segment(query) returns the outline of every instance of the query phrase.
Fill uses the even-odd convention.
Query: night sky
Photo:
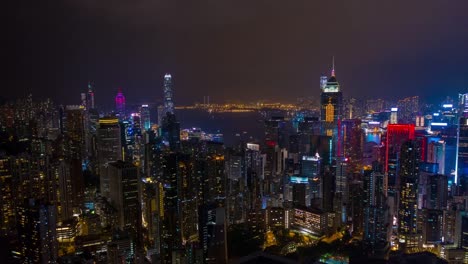
[[[335,56],[337,77],[346,96],[365,98],[381,97],[394,99],[402,96],[419,95],[432,99],[468,91],[468,0],[385,1],[367,0],[319,1],[234,0],[189,1],[171,0],[81,0],[19,1],[11,0],[3,9],[2,63],[8,67],[0,96],[8,99],[24,95],[29,90],[36,97],[50,97],[61,103],[78,104],[81,91],[85,91],[88,80],[96,82],[96,99],[98,104],[111,106],[118,87],[122,88],[129,102],[141,103],[161,100],[163,74],[168,71],[174,76],[176,104],[187,104],[203,100],[203,95],[210,95],[213,102],[267,99],[294,102],[297,97],[319,96],[319,76],[324,73],[329,74],[332,56]]]

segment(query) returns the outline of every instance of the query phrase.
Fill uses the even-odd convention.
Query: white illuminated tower
[[[172,77],[170,74],[165,74],[164,79],[164,112],[174,114],[174,104],[173,100]]]

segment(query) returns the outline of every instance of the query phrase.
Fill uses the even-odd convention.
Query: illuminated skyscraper
[[[121,88],[119,88],[116,96],[115,99],[116,115],[121,119],[123,119],[125,116],[126,104],[126,100]]]
[[[169,74],[165,74],[164,79],[164,108],[165,114],[168,113],[174,114],[174,108],[173,95],[173,91],[172,76]]]
[[[95,109],[94,92],[94,82],[90,81],[89,83],[88,81],[88,91],[86,95],[86,108],[88,111],[92,109]]]
[[[393,190],[396,188],[397,180],[397,165],[399,152],[402,145],[405,141],[415,139],[415,124],[390,124],[387,128],[387,133],[386,133],[384,142],[385,146],[385,165],[384,170],[387,175],[385,191],[389,190],[387,189]]]
[[[140,109],[141,123],[144,130],[148,130],[151,128],[150,111],[149,107],[146,103],[145,105],[142,105]]]
[[[400,191],[398,215],[398,233],[401,249],[406,252],[412,248],[420,248],[422,241],[422,234],[418,222],[418,188],[420,173],[419,167],[421,154],[420,156],[421,147],[419,143],[413,140],[409,140],[402,144],[401,149],[400,166]]]
[[[457,146],[457,173],[455,181],[457,183],[461,183],[461,181],[466,182],[468,179],[468,117],[463,117],[459,119],[458,143]],[[468,193],[468,190],[464,190],[464,191]]]
[[[364,170],[363,186],[364,196],[363,194],[364,216],[363,223],[364,235],[363,239],[366,246],[374,257],[379,257],[384,258],[388,257],[389,221],[387,201],[384,191],[384,183],[385,175],[381,171],[380,165],[376,162],[374,162],[372,170]]]
[[[326,84],[322,89],[321,98],[321,110],[322,132],[324,135],[333,137],[335,151],[333,151],[333,156],[336,153],[340,152],[340,146],[339,141],[340,135],[338,127],[342,117],[342,93],[338,82],[335,75],[334,62],[333,65],[331,75]]]
[[[108,166],[108,163],[113,161],[122,160],[122,137],[121,128],[118,119],[114,117],[108,117],[106,118],[101,118],[99,121],[99,127],[97,133],[98,159],[100,179],[100,187],[101,195],[105,197],[109,197],[109,180],[106,173],[104,173],[104,168]]]
[[[464,93],[466,94],[459,94],[459,108],[458,110],[461,116],[466,117],[468,117],[468,93]]]
[[[55,206],[47,204],[35,199],[26,199],[22,205],[17,207],[18,221],[18,234],[20,245],[21,263],[57,263],[58,247],[57,243],[56,222],[56,217]]]

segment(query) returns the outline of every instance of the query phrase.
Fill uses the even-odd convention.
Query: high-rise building
[[[147,104],[143,104],[140,109],[141,123],[144,130],[148,130],[151,128],[150,111],[149,107]]]
[[[465,182],[468,177],[468,117],[462,117],[459,121],[458,135],[457,154],[457,174],[455,179],[455,183],[460,183],[462,178]],[[464,191],[468,193],[468,190],[464,190]]]
[[[445,174],[445,154],[446,142],[442,140],[438,140],[440,141],[432,141],[428,143],[427,150],[427,162],[430,163],[437,163],[438,165],[438,171],[437,173],[441,174]]]
[[[335,75],[334,63],[331,74],[331,75],[326,84],[322,89],[321,96],[321,113],[322,129],[322,133],[327,136],[332,136],[334,141],[334,145],[339,144],[339,138],[340,138],[338,126],[342,118],[342,93],[340,87]],[[339,145],[336,147],[339,152]]]
[[[86,108],[88,111],[92,109],[95,109],[94,93],[95,87],[94,82],[90,81],[89,83],[88,81],[88,90],[86,96]]]
[[[347,159],[348,169],[349,173],[356,173],[361,171],[363,164],[363,154],[364,136],[364,132],[361,127],[361,119],[349,119],[342,121],[343,141],[343,156]]]
[[[115,98],[115,112],[119,119],[123,119],[125,118],[126,110],[126,99],[123,93],[121,87],[120,89],[119,87],[118,92]]]
[[[464,93],[466,94],[459,94],[459,98],[458,102],[459,108],[458,106],[458,111],[462,117],[468,117],[468,93]]]
[[[167,113],[164,119],[163,118],[163,123],[161,129],[162,137],[164,141],[164,143],[168,145],[171,150],[177,150],[180,146],[180,124],[177,120],[175,114],[168,112]]]
[[[418,224],[418,186],[420,173],[419,169],[421,148],[418,142],[413,140],[409,140],[402,144],[401,148],[400,165],[400,188],[398,216],[398,232],[400,247],[406,252],[412,249],[421,247],[422,240],[422,236],[420,228]]]
[[[23,263],[57,263],[58,249],[56,227],[56,217],[55,206],[30,198],[32,199],[25,199],[24,203],[17,208],[18,226],[18,235],[20,246],[20,252]]]
[[[84,180],[82,172],[82,164],[85,156],[86,142],[85,113],[83,107],[67,106],[65,111],[66,115],[65,129],[66,151],[65,159],[66,159],[70,171],[71,187],[74,207],[79,207],[82,205],[84,196]]]
[[[16,197],[14,181],[12,167],[13,158],[5,155],[0,154],[0,214],[0,236],[5,236],[11,231],[15,228],[15,200],[12,198]]]
[[[109,194],[110,202],[117,212],[118,226],[121,230],[131,230],[135,235],[139,224],[140,211],[139,192],[139,183],[138,168],[131,163],[122,161],[108,163],[107,171],[109,182],[110,193]]]
[[[168,113],[174,114],[174,110],[173,91],[173,87],[172,78],[171,74],[166,73],[164,77],[164,115],[166,115]]]
[[[100,177],[100,187],[101,195],[105,197],[109,197],[109,180],[104,172],[104,168],[105,169],[109,162],[111,162],[123,159],[122,152],[122,141],[121,139],[122,135],[120,126],[118,118],[113,117],[107,117],[99,119],[99,127],[97,133],[98,162],[99,173]]]
[[[372,170],[365,170],[363,180],[364,202],[363,200],[364,210],[363,226],[364,234],[363,239],[366,245],[370,250],[371,254],[375,257],[385,258],[388,257],[389,242],[389,218],[387,201],[384,190],[385,176],[381,171],[377,162],[374,162]]]
[[[397,169],[400,151],[402,145],[405,141],[415,139],[415,128],[414,124],[390,124],[387,128],[387,132],[383,141],[385,146],[385,165],[384,170],[387,175],[385,190],[387,192],[388,190],[392,191],[396,190],[397,185],[398,181]]]

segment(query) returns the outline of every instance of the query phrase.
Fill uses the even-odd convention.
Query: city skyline
[[[356,5],[352,3],[318,4],[304,2],[284,5],[274,0],[267,6],[257,3],[247,5],[243,2],[228,4],[201,3],[196,6],[144,1],[134,7],[118,0],[113,6],[104,0],[99,3],[66,1],[50,8],[41,4],[9,3],[15,19],[6,26],[10,41],[3,44],[13,52],[5,56],[13,74],[7,74],[8,89],[1,95],[7,99],[23,96],[29,92],[38,97],[48,97],[67,104],[75,102],[73,94],[79,94],[90,80],[95,82],[96,101],[104,105],[112,105],[108,100],[119,87],[135,95],[131,101],[139,102],[143,98],[160,99],[161,78],[167,71],[174,75],[175,97],[184,105],[203,100],[208,94],[213,102],[254,100],[261,99],[292,101],[299,97],[319,96],[320,91],[316,84],[320,75],[330,73],[332,55],[336,57],[336,69],[345,97],[378,98],[382,91],[392,89],[391,99],[430,92],[429,100],[434,101],[449,93],[454,96],[468,85],[464,76],[468,70],[465,64],[468,53],[462,48],[468,42],[467,21],[463,18],[464,2],[456,1],[448,5],[434,1],[424,1],[424,4],[400,2],[382,5],[375,3]]]
[[[385,1],[346,1],[325,2],[307,1],[210,1],[187,3],[163,0],[68,0],[51,3],[11,1],[6,6],[5,40],[1,43],[8,68],[0,100],[0,259],[6,263],[211,264],[246,263],[468,263],[468,64],[467,0]]]

